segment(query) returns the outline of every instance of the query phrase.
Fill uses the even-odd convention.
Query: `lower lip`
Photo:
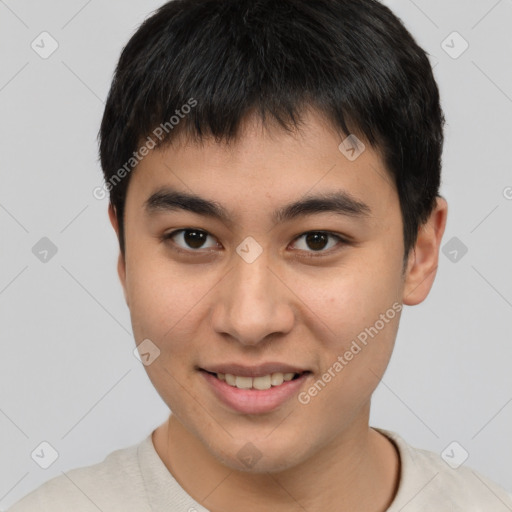
[[[241,413],[248,414],[261,414],[270,412],[274,410],[296,395],[303,384],[310,375],[310,373],[305,373],[296,379],[284,382],[278,386],[274,386],[266,390],[242,389],[228,385],[225,381],[221,381],[215,376],[203,370],[199,371],[205,379],[218,399],[231,408]]]

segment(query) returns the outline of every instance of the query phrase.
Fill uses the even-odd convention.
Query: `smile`
[[[310,371],[290,371],[286,372],[272,371],[268,373],[264,372],[260,369],[252,376],[246,374],[256,372],[253,370],[239,371],[232,373],[227,373],[202,369],[198,372],[203,376],[205,383],[217,400],[232,411],[244,414],[262,414],[269,413],[287,404],[296,404],[294,398],[305,384],[307,379],[313,375]],[[239,373],[247,373],[240,376]]]
[[[247,389],[266,390],[281,385],[285,382],[293,380],[299,377],[302,374],[293,372],[285,373],[278,373],[280,372],[257,377],[237,376],[230,374],[217,373],[216,376],[219,380],[224,381],[230,386],[240,389]]]

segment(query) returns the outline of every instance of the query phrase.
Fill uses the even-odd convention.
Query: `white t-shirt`
[[[167,469],[155,450],[150,434],[140,444],[117,450],[108,455],[101,463],[71,470],[45,483],[15,504],[7,512],[209,512],[185,492]],[[387,512],[512,512],[512,496],[494,483],[464,465],[453,470],[438,454],[410,446],[396,433],[381,429],[376,429],[393,441],[398,449],[401,461],[401,475],[397,495]]]

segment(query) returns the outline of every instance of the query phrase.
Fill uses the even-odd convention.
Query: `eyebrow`
[[[284,205],[273,212],[271,218],[274,223],[282,223],[300,217],[328,212],[344,216],[360,218],[371,216],[371,209],[367,204],[354,198],[351,194],[342,190],[314,195],[308,195],[294,202]],[[197,195],[178,191],[167,187],[156,191],[144,202],[144,209],[149,215],[160,212],[184,210],[203,216],[217,219],[227,224],[233,224],[233,216],[221,205],[215,201],[203,198]]]

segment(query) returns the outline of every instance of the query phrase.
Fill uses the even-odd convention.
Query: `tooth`
[[[271,385],[274,386],[278,386],[282,384],[284,380],[283,375],[282,373],[275,373],[271,375]]]
[[[253,379],[250,377],[248,377],[236,376],[236,387],[240,388],[241,389],[249,389],[251,388],[253,383]]]
[[[229,385],[234,386],[236,385],[236,377],[230,374],[225,374],[225,380]]]
[[[253,386],[255,389],[262,390],[270,389],[271,387],[271,378],[270,374],[265,376],[257,377],[253,379]]]
[[[225,381],[228,385],[242,389],[248,389],[265,390],[269,389],[273,386],[278,386],[282,384],[286,381],[291,381],[296,374],[291,372],[289,373],[280,373],[275,373],[253,378],[251,377],[239,376],[235,376],[231,374],[226,374],[218,373],[216,374],[219,380]]]

